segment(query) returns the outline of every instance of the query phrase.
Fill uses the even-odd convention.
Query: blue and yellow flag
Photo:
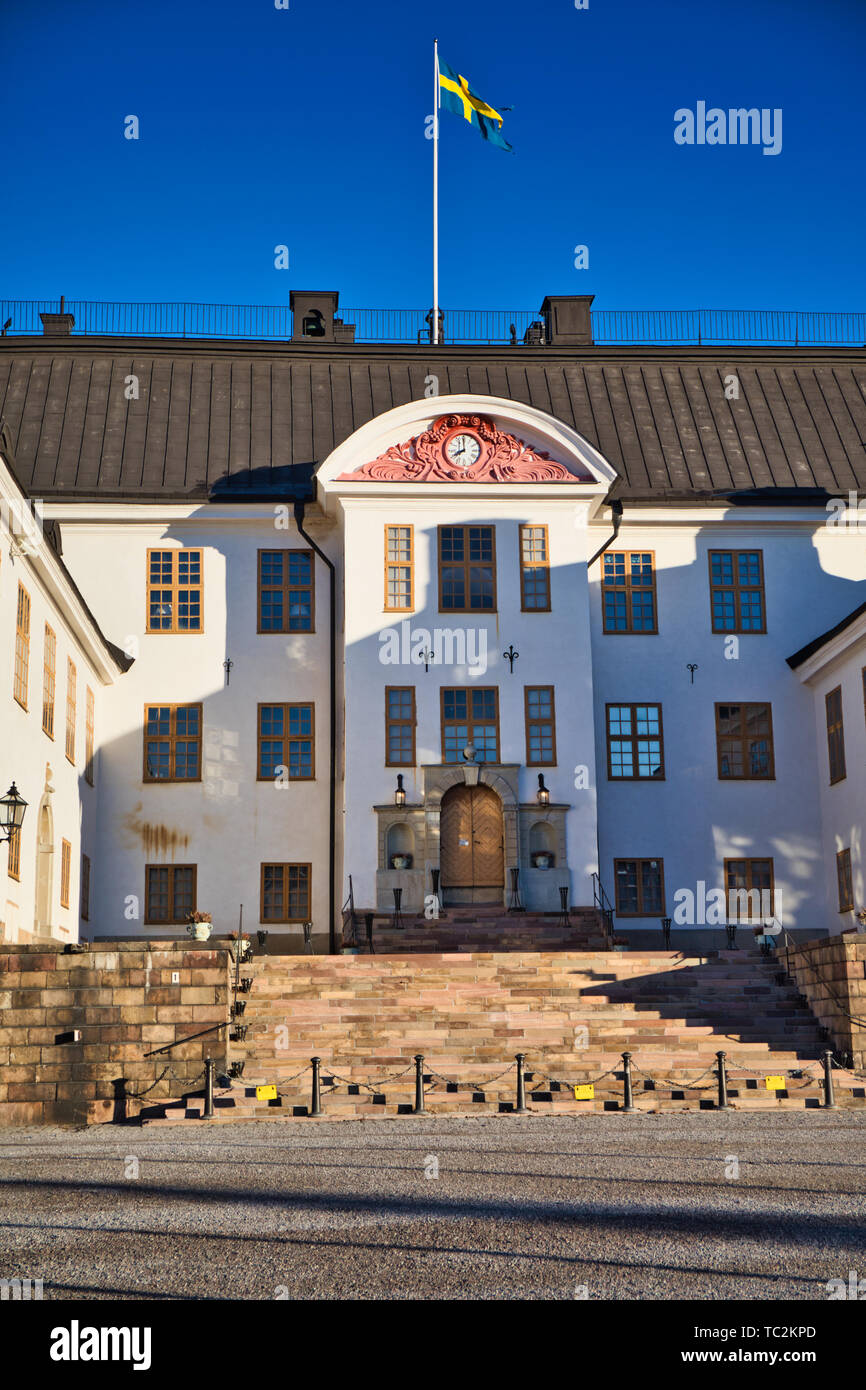
[[[440,60],[439,71],[440,103],[441,107],[463,117],[479,131],[484,139],[504,150],[511,152],[513,147],[500,135],[503,119],[501,114],[473,93],[466,79]]]

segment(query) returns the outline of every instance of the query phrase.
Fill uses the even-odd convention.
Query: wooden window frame
[[[178,916],[176,909],[175,876],[178,870],[192,871],[192,906],[185,911],[197,911],[197,864],[145,864],[145,910],[144,923],[148,925],[169,927],[186,924],[186,914],[182,917]],[[154,919],[151,910],[150,871],[168,871],[168,916],[164,919]]]
[[[845,752],[844,727],[844,717],[842,697],[842,688],[841,684],[825,694],[825,710],[827,739],[829,784],[833,786],[845,780],[847,775]],[[838,695],[838,720],[831,718],[831,700]],[[839,759],[834,759],[834,748]]]
[[[854,899],[851,857],[850,847],[838,851],[836,855],[837,883],[837,889],[840,914],[852,912],[854,908]]]
[[[262,774],[262,710],[266,708],[282,708],[284,718],[284,732],[281,737],[284,745],[284,756],[280,765],[286,766],[289,782],[307,782],[316,780],[315,736],[316,738],[315,705],[313,701],[290,702],[264,701],[257,704],[257,781],[262,782],[273,783],[275,776]],[[309,740],[311,748],[311,771],[309,776],[292,776],[291,771],[291,761],[289,751],[289,742],[294,737]],[[311,729],[310,735],[291,735],[289,731],[290,713],[294,709],[310,709]],[[269,741],[275,740],[269,737]]]
[[[195,546],[186,547],[155,546],[147,549],[146,570],[146,633],[154,635],[200,635],[204,633],[204,548]],[[171,626],[151,626],[151,591],[169,591],[171,595]],[[182,593],[190,593],[198,590],[199,619],[197,627],[179,627],[179,598]],[[199,583],[195,585],[181,585],[179,581],[179,557],[184,554],[189,555],[197,554],[199,558]],[[171,581],[167,584],[151,582],[151,557],[156,554],[167,554],[171,556]]]
[[[729,870],[728,866],[737,863],[744,863],[748,866],[747,871],[748,882],[745,892],[762,891],[753,887],[752,880],[752,865],[758,862],[768,863],[770,867],[770,881],[771,913],[775,915],[775,876],[774,857],[766,855],[755,855],[753,856],[735,856],[725,857],[723,862],[724,876],[724,893],[727,919],[730,920],[728,910],[730,903],[730,892],[743,890],[732,889],[729,884]],[[740,922],[754,922],[760,920],[750,916],[746,918],[736,918]]]
[[[66,712],[65,755],[70,764],[75,764],[76,725],[77,719],[77,668],[72,659],[67,658],[67,689]]]
[[[714,635],[744,635],[748,636],[766,634],[767,630],[767,612],[763,555],[763,549],[745,547],[740,549],[712,549],[708,551],[708,569],[710,593],[711,621],[711,630]],[[734,596],[735,626],[731,628],[717,626],[714,605],[714,592],[731,590]],[[761,626],[745,628],[742,623],[741,593],[754,591],[757,587],[761,598]],[[738,570],[738,557],[746,555],[757,554],[760,574],[758,585],[740,585]],[[732,585],[714,584],[712,569],[713,556],[730,555],[732,559]]]
[[[555,708],[555,689],[553,685],[533,685],[524,687],[526,767],[557,767],[556,721]],[[540,726],[545,725],[550,725],[552,744],[552,759],[542,761],[534,760],[531,755],[531,728],[536,725]],[[530,692],[543,690],[550,693],[550,717],[541,719],[530,715]]]
[[[7,876],[20,883],[21,827],[15,827],[11,832],[8,842],[7,861]]]
[[[260,864],[260,887],[259,920],[262,925],[303,923],[312,920],[312,863],[281,863],[274,861]],[[290,869],[305,869],[307,874],[307,915],[295,916],[288,915],[289,901],[289,873]],[[265,915],[265,873],[267,869],[282,869],[282,888],[284,915],[278,917]]]
[[[258,550],[257,567],[257,633],[261,635],[288,635],[309,636],[316,632],[316,603],[315,598],[316,576],[316,553],[309,547],[267,547]],[[310,567],[310,584],[305,586],[289,585],[289,562],[287,558],[283,559],[283,576],[281,585],[267,585],[268,591],[280,591],[283,596],[283,626],[279,628],[263,628],[262,623],[262,557],[266,554],[278,554],[286,558],[292,554],[303,554],[309,557]],[[310,627],[291,627],[291,596],[293,592],[306,592],[308,589],[310,600]]]
[[[524,523],[519,525],[519,548],[521,611],[528,613],[551,612],[551,581],[549,535],[547,524],[537,523]],[[546,578],[546,604],[527,605],[526,580],[528,575],[539,570],[544,571]],[[542,561],[526,560],[524,552],[525,533],[534,531],[543,531],[544,557]],[[531,549],[532,542],[530,537],[529,544]]]
[[[84,774],[86,782],[92,787],[94,783],[94,747],[95,725],[95,699],[93,691],[90,687],[86,685],[85,754],[85,765]]]
[[[89,921],[91,866],[91,860],[86,854],[82,854],[81,871],[80,906],[80,916],[82,921]]]
[[[633,857],[624,856],[613,860],[614,875],[615,913],[617,917],[627,918],[665,917],[666,899],[663,858],[658,856]],[[618,871],[619,864],[636,864],[636,885],[638,901],[638,910],[634,912],[623,911],[620,907]],[[658,864],[660,884],[661,910],[645,910],[643,899],[643,884],[640,867],[645,864],[651,865],[654,863]]]
[[[390,612],[415,612],[415,550],[414,525],[407,523],[386,523],[384,527],[384,610]],[[409,570],[409,603],[407,607],[389,603],[389,573],[390,569]],[[395,530],[408,531],[409,561],[396,560],[392,561],[389,557],[390,532]]]
[[[637,782],[650,784],[666,780],[663,717],[663,707],[661,702],[653,701],[610,701],[605,706],[605,726],[608,780],[616,783]],[[612,772],[611,743],[612,737],[623,739],[628,738],[632,745],[632,767],[638,767],[637,746],[639,739],[647,737],[634,732],[630,735],[611,735],[609,711],[614,708],[626,708],[630,710],[633,730],[637,724],[635,711],[639,708],[656,709],[658,713],[660,756],[660,770],[658,775],[643,776],[636,772],[629,776],[614,776]]]
[[[72,850],[71,842],[62,838],[61,843],[60,888],[60,907],[68,910],[70,906],[71,854]]]
[[[19,580],[16,615],[15,650],[13,681],[13,698],[26,712],[28,705],[31,604],[30,594]]]
[[[602,556],[601,579],[602,634],[621,636],[636,635],[641,636],[658,635],[658,607],[655,556],[655,550],[638,549],[622,551],[607,550]],[[609,626],[605,598],[608,593],[622,594],[625,598],[626,628]],[[652,627],[635,627],[634,596],[648,592],[652,595],[653,622]],[[632,561],[634,557],[649,555],[650,560],[651,580],[649,584],[634,584],[632,577]],[[620,585],[607,581],[605,574],[607,558],[623,557],[624,566],[624,583]]]
[[[485,763],[493,762],[498,765],[501,759],[501,737],[499,691],[499,686],[466,686],[444,687],[440,687],[440,732],[442,765],[459,766],[459,763],[448,763],[446,759],[446,750],[445,733],[446,727],[453,727],[465,722],[469,727],[474,723],[489,722],[484,720],[477,720],[469,713],[466,720],[446,720],[444,713],[445,695],[447,691],[461,691],[470,696],[477,691],[493,690],[495,695],[496,759],[483,758]]]
[[[54,734],[56,691],[56,632],[46,621],[44,631],[43,668],[43,695],[42,730],[53,742]]]
[[[203,743],[203,706],[199,701],[191,704],[145,704],[143,716],[143,748],[142,781],[151,784],[194,784],[202,781]],[[169,753],[171,776],[161,777],[150,775],[148,771],[147,745],[148,741],[148,710],[166,708],[170,711]],[[176,745],[178,738],[176,727],[176,712],[181,709],[198,709],[198,742],[197,776],[193,778],[175,776],[176,762]],[[187,735],[182,735],[181,739],[186,742],[191,741]]]
[[[496,524],[479,523],[456,524],[444,523],[437,527],[438,600],[439,612],[451,614],[464,613],[480,617],[498,613],[498,585],[496,547]],[[470,597],[469,571],[473,566],[486,565],[488,562],[472,561],[466,558],[461,562],[442,561],[442,534],[445,529],[452,530],[462,530],[464,534],[464,556],[468,555],[469,539],[468,533],[470,529],[479,529],[491,532],[491,558],[493,603],[491,608],[452,607],[444,608],[443,603],[443,563],[450,568],[464,568],[464,592],[466,597]]]
[[[416,766],[417,751],[416,744],[417,722],[416,690],[414,686],[389,686],[385,686],[385,766],[401,769],[410,768]],[[412,744],[411,751],[411,762],[395,762],[391,760],[390,751],[390,731],[392,727],[405,727],[411,723]],[[391,718],[389,711],[390,707],[390,693],[400,691],[410,691],[412,704],[411,713],[411,720],[397,719]]]
[[[771,701],[724,701],[714,703],[717,755],[717,775],[719,781],[728,782],[752,781],[765,782],[775,780],[775,767],[774,740]],[[766,775],[752,774],[749,770],[748,745],[751,737],[745,731],[749,708],[765,708],[767,713],[769,754],[769,769]],[[722,774],[722,738],[741,744],[742,765],[744,770],[741,776]],[[737,706],[742,710],[739,734],[722,734],[720,730],[720,708]]]

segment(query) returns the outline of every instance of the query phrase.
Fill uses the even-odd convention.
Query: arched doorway
[[[502,903],[504,888],[504,838],[502,804],[497,794],[490,788],[482,784],[473,786],[458,784],[449,789],[442,798],[440,828],[440,859],[441,883],[446,903]]]

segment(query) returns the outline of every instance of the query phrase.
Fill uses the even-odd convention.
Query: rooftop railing
[[[590,317],[595,345],[831,345],[863,347],[866,343],[866,313],[768,310],[636,310],[594,309]],[[292,338],[293,314],[286,305],[242,305],[183,302],[147,303],[79,301],[64,301],[63,312],[73,316],[72,335],[228,339],[286,342]],[[539,310],[494,310],[444,309],[443,340],[446,345],[545,345],[545,326]],[[339,321],[355,328],[354,341],[359,344],[430,344],[430,310],[339,308]],[[41,313],[61,313],[59,300],[1,300],[0,325],[10,335],[42,335]]]

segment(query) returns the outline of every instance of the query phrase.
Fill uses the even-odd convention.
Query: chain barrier
[[[559,1078],[553,1078],[542,1074],[542,1080],[530,1088],[530,1094],[545,1090],[544,1082],[553,1085],[574,1089],[580,1086],[594,1085],[610,1076],[615,1076],[621,1068],[615,1067],[597,1077],[579,1081],[566,1081]],[[536,1072],[531,1069],[534,1077]]]

